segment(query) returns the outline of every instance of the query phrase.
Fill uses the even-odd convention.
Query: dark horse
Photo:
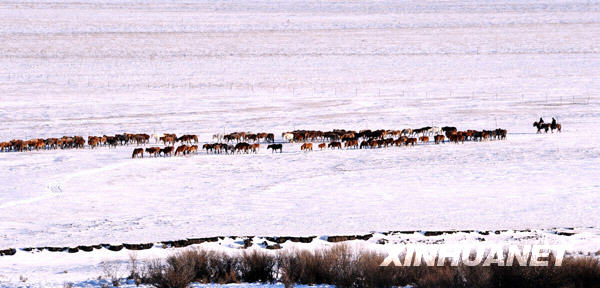
[[[533,127],[536,127],[538,129],[537,132],[537,133],[541,133],[541,130],[544,130],[546,134],[551,127],[551,124],[549,123],[538,123],[537,121],[533,123]],[[561,124],[556,124],[559,125]],[[560,127],[559,130],[560,132]]]
[[[557,131],[560,132],[561,132],[561,124],[557,123],[556,123],[555,119],[550,126],[552,134],[555,129],[559,130]]]
[[[276,151],[277,150],[279,150],[281,154],[282,152],[282,144],[271,144],[267,146],[267,149],[272,149],[272,153]]]

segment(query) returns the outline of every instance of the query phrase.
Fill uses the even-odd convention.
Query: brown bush
[[[208,257],[208,261],[207,266],[211,276],[209,282],[223,284],[232,283],[236,283],[240,281],[240,272],[239,265],[240,259],[238,255],[230,255],[224,252],[209,252]]]
[[[240,270],[241,278],[246,282],[255,283],[253,282],[273,283],[275,279],[277,261],[275,256],[264,252],[260,252],[256,250],[252,250],[251,252],[244,251],[241,255],[240,262]]]
[[[403,269],[399,269],[398,267],[383,267],[379,266],[387,255],[372,252],[374,253],[360,253],[356,268],[358,271],[356,282],[357,286],[362,287],[390,287],[398,285],[403,278]]]
[[[193,269],[194,265],[192,258],[186,257],[187,252],[174,256],[168,257],[166,261],[154,260],[148,263],[145,275],[147,278],[144,282],[149,283],[158,288],[186,288],[194,279],[194,273]]]
[[[521,267],[516,265],[509,267],[487,266],[470,266],[460,265],[456,267],[449,266],[433,267],[422,266],[414,267],[379,267],[386,255],[368,250],[355,251],[346,245],[340,244],[333,247],[311,251],[303,250],[284,250],[272,253],[255,250],[238,254],[200,250],[188,250],[169,257],[163,262],[155,260],[148,264],[143,274],[145,282],[160,288],[167,287],[181,288],[187,286],[192,281],[208,283],[259,282],[265,283],[279,281],[287,287],[292,287],[296,284],[331,284],[340,287],[386,287],[412,285],[418,287],[600,287],[600,260],[596,257],[565,257],[562,266],[553,266],[554,260],[551,255],[549,267]]]

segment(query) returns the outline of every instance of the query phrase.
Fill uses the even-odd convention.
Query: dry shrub
[[[325,284],[332,278],[330,274],[332,269],[333,263],[332,258],[323,250],[307,251],[309,250],[295,250],[283,251],[279,253],[278,262],[278,267],[280,268],[281,280],[287,287],[291,287],[296,283],[310,285],[321,284]]]
[[[309,285],[322,284],[332,284],[338,287],[387,287],[396,285],[400,272],[394,267],[380,267],[379,265],[386,256],[372,252],[360,252],[352,250],[348,245],[340,244],[329,248],[312,251],[300,250],[296,250],[286,251],[279,253],[278,261],[281,272],[281,281],[288,287],[292,286],[296,283]]]
[[[239,268],[239,264],[240,260],[238,255],[234,256],[224,252],[209,252],[208,257],[208,261],[207,266],[210,273],[210,282],[215,283],[223,284],[232,283],[236,283],[240,282]]]
[[[595,257],[565,257],[562,266],[554,266],[555,258],[551,253],[548,266],[534,267],[521,267],[515,263],[510,267],[488,266],[470,266],[460,265],[456,267],[445,266],[441,267],[428,267],[402,268],[406,269],[412,269],[414,273],[409,277],[408,281],[414,281],[417,287],[529,287],[533,288],[556,287],[600,287],[600,260]]]
[[[275,279],[277,260],[275,256],[258,250],[252,250],[251,252],[245,251],[241,254],[240,263],[241,278],[246,282],[252,283],[256,282],[269,283],[273,283]]]
[[[195,261],[191,254],[192,253],[183,252],[167,258],[165,262],[158,260],[154,260],[149,262],[146,268],[146,278],[144,282],[148,283],[158,288],[186,288],[194,279],[194,273]]]
[[[255,250],[232,254],[202,250],[189,250],[171,256],[164,262],[155,260],[149,263],[144,273],[146,282],[160,288],[167,287],[181,288],[188,286],[191,281],[210,283],[219,283],[258,282],[269,283],[280,281],[287,287],[292,287],[296,284],[328,284],[340,287],[386,287],[412,285],[418,287],[600,287],[600,260],[596,257],[565,257],[562,266],[553,266],[554,258],[550,257],[550,267],[520,267],[515,263],[512,267],[484,266],[453,266],[429,267],[424,265],[416,267],[379,267],[386,255],[368,250],[355,251],[346,245],[340,244],[333,247],[311,251],[303,250],[283,250],[273,254]]]
[[[102,271],[103,269],[104,278],[109,281],[113,286],[118,287],[120,283],[121,273],[121,263],[117,261],[102,261],[101,263]]]
[[[561,266],[554,266],[555,257],[551,254],[549,258],[549,266],[541,267],[521,267],[514,265],[511,267],[480,267],[483,269],[491,270],[492,278],[490,282],[495,287],[506,287],[510,286],[529,287],[600,287],[600,260],[595,257],[565,257]]]
[[[281,276],[280,277],[281,282],[287,287],[293,287],[295,283],[300,283],[301,274],[302,274],[301,267],[302,269],[303,264],[298,256],[298,250],[293,252],[287,252],[279,253],[278,261],[278,268],[279,266]]]
[[[194,277],[194,281],[198,282],[207,283],[211,282],[212,276],[211,266],[209,260],[212,253],[202,249],[189,249],[184,253],[188,253],[189,257],[194,258],[193,265]]]
[[[356,285],[360,287],[390,287],[399,285],[400,281],[402,278],[402,270],[397,267],[383,267],[379,266],[387,255],[374,252],[362,253],[358,254],[358,260],[356,264],[357,274]]]
[[[600,258],[588,256],[586,257],[570,258],[566,258],[559,270],[561,275],[560,277],[566,282],[570,282],[576,284],[574,287],[600,287]]]
[[[339,287],[351,287],[359,275],[356,263],[359,255],[350,249],[348,245],[340,244],[325,250],[324,255],[324,260],[328,266],[327,268],[331,283]]]

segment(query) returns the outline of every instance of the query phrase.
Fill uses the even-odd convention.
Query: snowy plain
[[[0,153],[0,249],[39,246],[88,245],[102,243],[141,243],[197,237],[239,235],[334,235],[403,230],[496,229],[539,229],[557,227],[596,227],[600,220],[600,135],[594,131],[600,120],[600,3],[596,1],[444,1],[246,1],[42,1],[0,2],[0,140],[123,133],[194,133],[205,143],[215,133],[241,131],[272,132],[276,135],[295,129],[395,129],[450,125],[463,129],[505,128],[510,132],[506,141],[367,150],[299,152],[299,145],[285,145],[283,154],[272,154],[263,148],[257,155],[201,155],[163,159],[130,159],[132,147],[16,153]],[[561,134],[536,135],[531,123],[540,117],[557,117],[565,129]],[[0,273],[23,274],[37,269],[0,258]]]
[[[135,259],[141,268],[146,261],[163,258],[188,249],[200,249],[225,252],[233,255],[254,250],[267,253],[273,253],[302,249],[314,251],[340,244],[328,242],[325,237],[316,237],[309,243],[297,243],[289,240],[281,244],[281,250],[273,250],[265,249],[265,244],[274,245],[273,241],[264,237],[252,237],[252,245],[243,249],[247,237],[223,237],[214,242],[207,242],[191,245],[184,248],[172,248],[156,242],[151,249],[135,251],[124,249],[117,251],[111,251],[105,248],[95,249],[91,252],[80,251],[75,253],[42,251],[28,251],[20,250],[14,255],[2,259],[7,267],[0,276],[0,283],[9,286],[28,285],[34,287],[61,286],[65,283],[71,283],[77,287],[90,287],[106,285],[108,279],[107,270],[124,284],[128,283],[133,287],[133,281],[125,278],[130,275],[131,259]],[[367,240],[352,240],[343,242],[353,251],[373,251],[386,255],[406,245],[427,245],[431,247],[447,245],[459,245],[463,248],[483,245],[484,249],[489,249],[490,245],[501,245],[505,247],[512,245],[562,245],[567,248],[567,256],[577,257],[584,255],[593,255],[600,250],[600,231],[596,228],[582,228],[578,229],[540,229],[528,231],[507,230],[494,233],[485,233],[485,231],[448,233],[440,235],[427,235],[422,232],[409,233],[405,232],[375,233]],[[214,285],[216,286],[237,287],[238,283],[233,285]],[[260,287],[271,287],[267,283]],[[25,277],[27,281],[19,281]],[[250,284],[244,283],[242,287]]]

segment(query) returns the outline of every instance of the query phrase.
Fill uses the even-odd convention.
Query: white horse
[[[212,137],[212,139],[216,139],[218,143],[219,142],[222,142],[224,135],[222,134],[214,134]]]
[[[154,142],[157,143],[161,140],[160,139],[161,136],[157,134],[152,134],[151,137],[152,138],[156,141]]]
[[[431,135],[435,135],[442,134],[443,131],[442,130],[440,127],[435,126],[431,128],[426,131]]]
[[[292,133],[283,133],[282,136],[283,139],[288,142],[292,142],[294,139],[294,134]]]

